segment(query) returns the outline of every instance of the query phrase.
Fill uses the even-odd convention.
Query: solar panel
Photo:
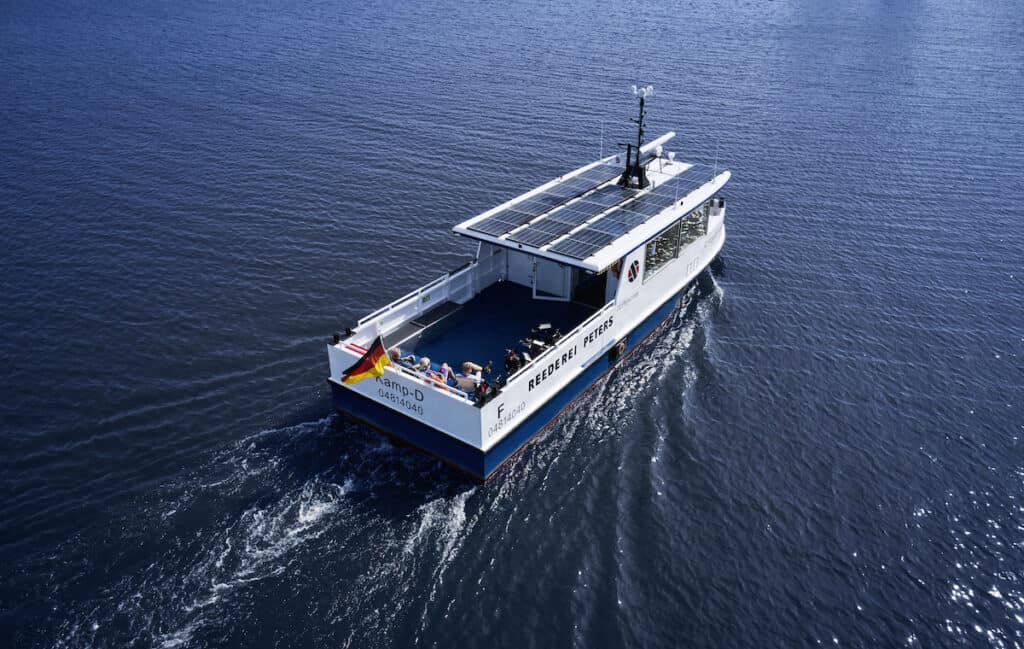
[[[637,190],[625,188],[614,185],[603,187],[588,195],[581,198],[581,200],[598,205],[610,207],[619,203],[635,195]]]
[[[600,206],[578,201],[551,213],[524,229],[511,235],[510,240],[539,247],[547,244],[568,232],[579,225],[599,214],[606,208]]]
[[[585,259],[604,247],[615,238],[612,238],[607,241],[591,243],[570,237],[558,243],[550,249],[553,252],[578,259]]]
[[[714,174],[714,169],[707,165],[695,163],[692,167],[652,189],[652,194],[675,199],[685,197],[689,192],[712,179]]]
[[[647,194],[624,206],[624,208],[632,212],[642,215],[647,218],[653,217],[667,208],[669,208],[674,203],[674,199],[672,195]]]
[[[593,185],[598,185],[620,175],[623,171],[622,166],[607,164],[595,167],[580,174],[577,178],[585,178],[592,181]]]
[[[521,231],[511,235],[509,239],[520,243],[540,247],[548,244],[576,227],[636,194],[637,190],[612,186],[608,186],[591,193],[548,214],[542,219]],[[562,224],[560,228],[550,227],[552,222]],[[631,224],[636,217],[625,217]],[[619,234],[626,232],[629,228],[618,230]],[[540,236],[540,232],[548,233],[549,237]]]
[[[538,216],[552,209],[564,201],[561,199],[542,194],[538,194],[517,203],[510,207],[500,211],[470,226],[471,229],[495,236],[500,236],[532,220]]]
[[[555,221],[551,219],[543,219],[516,234],[511,236],[510,239],[514,240],[517,235],[523,232],[531,231],[544,232],[551,234],[556,234],[565,231],[567,226],[564,222]]]
[[[621,169],[615,165],[600,165],[584,172],[580,175],[557,184],[539,193],[533,195],[470,226],[470,229],[494,236],[501,236],[589,190],[621,174]],[[584,218],[578,224],[588,219]]]
[[[583,178],[574,178],[558,184],[543,191],[546,194],[566,199],[575,197],[596,186],[596,182]]]
[[[597,207],[589,204],[578,202],[573,202],[553,212],[548,213],[542,221],[551,221],[569,224],[574,227],[582,223],[591,218],[600,212]]]
[[[575,242],[584,243],[590,245],[594,244],[603,245],[617,238],[617,235],[591,230],[584,230],[575,233],[567,239]]]
[[[539,247],[554,239],[558,238],[559,233],[552,233],[532,226],[509,237],[509,240],[535,247]]]
[[[626,210],[619,209],[590,225],[595,229],[612,231],[610,226],[615,225],[624,227],[626,231],[630,230],[646,221],[649,217],[645,215],[636,213]]]
[[[524,216],[509,210],[504,210],[471,226],[473,230],[494,236],[499,236],[523,224],[518,217]],[[505,216],[510,213],[516,215],[517,218],[510,220]]]
[[[507,209],[530,215],[533,218],[553,209],[563,202],[563,199],[542,193],[530,197],[513,205]]]
[[[706,165],[693,165],[692,167],[674,177],[599,219],[549,249],[554,252],[578,259],[585,259],[604,247],[673,205],[677,201],[702,185],[713,177],[713,169]],[[611,195],[607,187],[584,198],[584,202],[604,192],[606,197]],[[621,188],[615,188],[621,192]]]
[[[617,237],[626,234],[633,226],[620,220],[607,218],[593,224],[589,227],[580,232],[581,234],[586,231],[593,231],[613,235]]]

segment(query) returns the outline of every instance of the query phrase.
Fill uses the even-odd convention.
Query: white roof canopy
[[[464,236],[596,272],[603,270],[670,225],[678,218],[698,207],[728,182],[730,171],[719,172],[708,165],[680,162],[667,155],[663,157],[651,157],[645,162],[650,185],[643,189],[622,187],[616,184],[624,169],[614,156],[591,163],[455,226],[453,231]],[[647,155],[675,135],[670,132],[643,147],[642,152]]]

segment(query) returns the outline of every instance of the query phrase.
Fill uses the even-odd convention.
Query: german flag
[[[360,360],[343,372],[342,383],[347,384],[353,384],[370,377],[379,377],[383,375],[385,366],[391,364],[383,343],[382,337],[378,336]]]

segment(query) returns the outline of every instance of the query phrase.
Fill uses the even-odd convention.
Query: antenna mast
[[[639,98],[639,117],[635,120],[630,120],[638,124],[638,129],[635,158],[634,162],[633,144],[626,144],[627,150],[626,168],[618,184],[625,187],[646,188],[650,183],[646,176],[645,169],[641,163],[641,148],[643,144],[645,126],[644,122],[646,114],[645,107],[645,101],[647,97],[653,94],[654,88],[650,85],[639,88],[635,85],[631,87],[634,95]]]

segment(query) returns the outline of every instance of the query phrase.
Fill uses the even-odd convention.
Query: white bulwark
[[[731,175],[710,166],[679,161],[666,147],[675,134],[669,133],[643,146],[643,94],[641,98],[640,131],[635,149],[588,164],[453,227],[456,233],[479,241],[476,257],[469,263],[365,317],[329,345],[330,382],[336,408],[400,441],[420,449],[484,480],[652,331],[674,306],[677,295],[719,254],[725,240],[725,200],[718,194]],[[380,377],[343,385],[343,372],[359,360],[378,334],[397,359]]]

